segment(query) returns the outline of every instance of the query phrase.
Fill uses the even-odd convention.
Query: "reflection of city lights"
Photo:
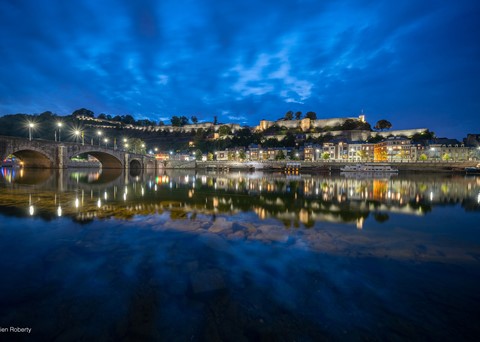
[[[32,217],[34,214],[35,210],[33,205],[30,205],[29,208],[29,213]]]
[[[155,184],[154,187],[154,191],[157,191],[158,187],[157,189],[157,184]]]
[[[433,199],[433,192],[430,192],[430,201],[434,200]]]
[[[105,202],[107,200],[108,196],[107,192],[106,191],[104,192],[104,196]]]
[[[101,199],[99,198],[97,202],[97,207],[100,208],[101,208],[102,202],[101,204]]]
[[[477,199],[477,201],[480,205],[480,193],[479,192]]]
[[[127,193],[125,192],[123,196],[124,201],[126,201],[127,197]]]
[[[141,195],[144,196],[144,189],[142,185],[141,190]]]
[[[57,214],[60,218],[62,215],[62,209],[60,205],[59,205],[57,209]]]
[[[76,209],[77,208],[79,207],[79,199],[77,198],[75,200],[75,205],[74,203]]]

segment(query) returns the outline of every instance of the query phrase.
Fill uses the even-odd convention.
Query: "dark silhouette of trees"
[[[392,126],[392,124],[388,121],[384,119],[380,120],[379,120],[374,127],[377,130],[387,130],[391,128]]]
[[[317,118],[317,116],[315,112],[310,111],[305,114],[305,118],[309,118],[311,120],[316,120]]]
[[[301,118],[302,112],[298,111],[295,113],[295,118],[296,120],[300,120]]]
[[[193,124],[197,124],[198,122],[198,118],[195,116],[191,116],[191,121]]]
[[[72,114],[72,116],[76,118],[76,117],[83,116],[94,118],[94,112],[84,108],[83,108],[75,110]]]
[[[292,112],[294,111],[289,111],[285,114],[284,119],[287,120],[293,120],[294,113]]]

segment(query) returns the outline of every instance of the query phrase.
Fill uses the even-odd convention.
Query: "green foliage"
[[[84,108],[79,109],[75,110],[72,114],[73,117],[84,116],[93,118],[94,116],[94,112]]]
[[[381,136],[377,134],[377,135],[369,137],[367,140],[368,143],[377,143],[383,140],[384,138]]]
[[[362,160],[363,160],[367,159],[368,155],[367,151],[363,150],[360,150],[356,152],[357,156]]]
[[[285,114],[284,119],[287,120],[293,120],[294,113],[292,112],[294,111],[289,111]]]
[[[222,125],[221,127],[220,125],[218,132],[220,136],[230,135],[231,133],[231,128],[227,125]]]
[[[417,143],[424,142],[431,140],[435,138],[435,133],[430,131],[428,129],[421,133],[415,133],[411,138],[412,141]]]
[[[428,158],[426,154],[424,153],[423,153],[419,156],[419,160],[422,161],[426,161]]]
[[[246,159],[246,154],[244,150],[240,150],[238,156],[239,159],[243,161],[244,160]]]
[[[198,148],[195,152],[195,158],[197,161],[201,161],[202,159],[202,151],[199,149]]]
[[[451,155],[449,153],[445,153],[442,157],[442,160],[447,161],[452,159]]]
[[[146,145],[144,141],[138,138],[130,138],[127,143],[128,145],[128,147],[124,147],[126,151],[130,152],[131,153],[146,154]]]
[[[283,150],[281,150],[276,154],[275,159],[276,160],[285,160],[286,158],[285,154],[284,154]]]
[[[189,123],[187,122],[189,121],[187,117],[183,116],[177,117],[179,116],[172,116],[171,121],[171,125],[177,127],[181,127]]]
[[[323,154],[322,152],[322,156],[321,154],[323,160],[327,160],[330,159],[330,153],[326,152],[324,152]]]
[[[388,121],[384,119],[382,119],[377,122],[374,128],[377,130],[382,130],[390,129],[392,126],[392,124]]]
[[[289,147],[295,147],[295,136],[293,133],[289,132],[288,132],[282,140],[281,142],[282,146]]]

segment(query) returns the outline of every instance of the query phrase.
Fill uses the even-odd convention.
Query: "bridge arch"
[[[33,147],[29,148],[26,148],[13,151],[10,154],[16,157],[22,161],[24,167],[31,168],[52,168],[54,165],[54,161],[43,151]]]
[[[129,164],[129,168],[133,170],[134,169],[142,169],[142,165],[141,161],[140,161],[137,159],[133,159],[131,160],[130,160]]]
[[[123,168],[123,165],[121,161],[115,156],[107,152],[99,151],[80,151],[82,152],[71,153],[68,157],[69,160],[74,157],[77,156],[86,155],[90,155],[94,157],[101,163],[102,167],[103,168],[107,168],[118,169]]]

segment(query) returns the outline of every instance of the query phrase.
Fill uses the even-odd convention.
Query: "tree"
[[[181,119],[177,116],[172,116],[171,120],[169,121],[171,121],[171,125],[176,127],[180,127],[181,125]]]
[[[330,153],[326,152],[322,153],[322,158],[323,160],[327,160],[330,159]]]
[[[186,116],[181,116],[180,119],[180,125],[183,126],[188,124],[189,120]]]
[[[216,125],[218,124],[218,120],[217,116],[214,116],[214,119],[213,124]]]
[[[76,118],[77,117],[82,116],[89,117],[93,118],[94,116],[94,112],[84,108],[83,108],[75,110],[72,114],[72,116]]]
[[[423,153],[419,156],[419,160],[422,161],[426,161],[428,158],[426,154],[424,153]]]
[[[209,152],[207,155],[207,159],[208,161],[212,161],[214,160],[214,156],[213,153]]]
[[[295,114],[295,118],[296,120],[300,120],[302,113],[303,112],[297,111]]]
[[[239,153],[238,158],[242,161],[246,159],[246,154],[244,150],[240,150]]]
[[[135,124],[135,120],[132,115],[127,114],[122,116],[122,120],[121,121],[126,124],[133,124],[131,125]]]
[[[231,134],[231,130],[229,126],[225,125],[223,125],[219,127],[219,131],[218,131],[220,136],[223,136]]]
[[[377,130],[387,130],[391,128],[392,126],[392,124],[388,121],[384,119],[380,120],[379,120],[374,127]]]
[[[452,159],[450,154],[449,153],[445,153],[442,157],[442,160],[447,161]]]
[[[377,134],[377,135],[369,137],[367,140],[368,143],[377,143],[383,140],[384,138],[381,136]]]
[[[192,116],[191,119],[191,120],[193,124],[197,124],[198,122],[198,118],[196,116]]]
[[[195,152],[195,158],[197,161],[201,161],[202,159],[202,151],[199,149],[198,148]]]
[[[161,120],[159,120],[158,125],[159,126],[164,126],[164,122]]]
[[[124,148],[129,152],[130,152],[142,154],[146,154],[146,145],[144,141],[138,138],[131,138],[129,139],[128,140],[128,147]]]
[[[315,112],[312,112],[310,111],[305,114],[305,118],[309,118],[311,120],[316,120],[317,118],[317,116]]]
[[[362,160],[363,160],[367,159],[368,155],[367,151],[365,150],[360,150],[356,152],[357,156]]]
[[[287,120],[293,120],[294,113],[292,112],[294,111],[289,111],[285,114],[284,119]]]
[[[286,157],[283,151],[284,150],[281,150],[276,154],[275,159],[276,160],[285,160]]]

